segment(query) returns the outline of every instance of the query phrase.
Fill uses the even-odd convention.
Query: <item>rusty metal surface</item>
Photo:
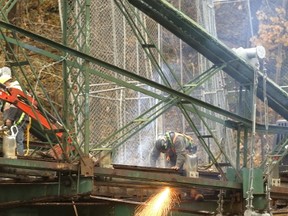
[[[271,212],[273,216],[277,216],[275,215],[280,216],[287,216],[288,214],[288,209],[287,208],[283,208],[283,209],[272,210],[272,212]]]
[[[18,159],[8,159],[0,157],[0,167],[11,167],[28,169],[41,170],[45,170],[64,171],[72,171],[77,172],[78,168],[78,166],[77,164],[73,164],[57,162],[43,161],[36,160]]]
[[[169,168],[160,168],[139,166],[126,165],[118,164],[112,164],[114,169],[120,169],[140,171],[159,172],[157,173],[161,172],[162,173],[171,173],[175,174],[179,173],[179,172],[173,169]]]
[[[272,186],[271,189],[271,198],[274,199],[281,199],[288,200],[288,188],[286,187],[280,187]]]
[[[196,186],[201,187],[205,187],[217,189],[230,189],[239,190],[242,188],[241,184],[235,182],[215,180],[216,179],[200,178],[191,178],[180,176],[176,174],[153,172],[128,169],[129,170],[123,169],[112,169],[96,167],[94,169],[95,176],[109,177],[116,178],[133,179],[131,180],[146,181],[151,185],[154,183],[159,184],[159,181],[163,185],[167,185],[177,187],[194,187]]]
[[[85,176],[86,177],[91,176],[91,177],[93,176],[94,166],[92,159],[87,156],[84,157],[83,156],[80,162],[81,168],[81,175]]]
[[[136,166],[117,164],[113,164],[113,168],[116,169],[132,170],[137,171],[144,171],[161,173],[176,174],[180,175],[184,175],[184,172],[182,171],[177,171],[173,169],[169,168],[148,167],[140,166]],[[219,176],[220,174],[217,172],[201,170],[198,170],[200,178],[201,177],[206,177],[210,179],[220,179]]]
[[[47,181],[47,179],[51,179],[56,178],[56,171],[39,170],[35,170],[18,168],[4,167],[0,167],[0,177],[9,178],[20,179],[24,180],[26,179],[31,180],[31,176],[35,177],[39,176],[40,177],[45,177]],[[1,178],[0,181],[1,183]]]

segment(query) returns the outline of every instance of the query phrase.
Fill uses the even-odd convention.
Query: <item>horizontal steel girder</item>
[[[7,207],[15,205],[19,205],[38,201],[41,202],[49,200],[54,201],[59,199],[63,199],[83,194],[91,193],[93,186],[93,178],[83,178],[77,179],[77,177],[72,178],[71,176],[65,176],[67,177],[62,177],[61,181],[55,182],[40,182],[20,183],[10,182],[5,183],[0,183],[0,207]],[[35,182],[37,179],[34,179]]]
[[[240,116],[199,100],[183,93],[170,88],[147,79],[138,75],[122,69],[115,66],[73,49],[40,36],[32,33],[25,30],[4,22],[0,21],[0,26],[8,29],[13,30],[32,38],[33,39],[53,47],[60,50],[84,59],[120,74],[148,85],[182,99],[184,103],[184,106],[188,106],[190,102],[191,103],[200,106],[217,113],[235,120],[238,122],[243,123],[245,126],[252,127],[251,119],[244,118]],[[135,91],[139,91],[152,97],[154,97],[160,100],[165,100],[166,98],[161,95],[158,95],[150,91],[144,90],[138,87],[132,85],[120,80],[113,77],[107,75],[107,73],[103,73],[100,71],[89,69],[90,74],[94,74],[123,86],[134,89]],[[6,40],[10,43],[20,46],[31,51],[47,56],[55,60],[61,60],[61,57],[25,43],[22,43],[11,38],[6,37],[5,39],[0,36],[1,39]],[[281,133],[288,133],[288,128],[282,127],[278,127],[275,131],[281,130]],[[67,63],[75,66],[76,68],[81,66],[67,60]],[[257,130],[265,130],[265,126],[257,125]],[[225,126],[231,126],[232,121],[229,122],[231,123]],[[274,133],[274,129],[270,132]],[[273,128],[270,126],[269,130]]]
[[[118,178],[130,179],[134,180],[145,181],[150,184],[156,183],[154,184],[158,186],[160,182],[163,186],[186,187],[194,187],[196,186],[201,187],[205,187],[219,189],[224,189],[241,190],[242,187],[240,183],[233,182],[229,181],[223,181],[211,179],[201,178],[189,178],[185,176],[180,176],[176,174],[170,174],[150,172],[138,171],[128,170],[120,169],[122,170],[104,168],[96,167],[94,170],[95,176],[102,176]]]
[[[236,121],[244,124],[245,126],[252,127],[252,122],[248,119],[222,109],[200,100],[168,87],[157,83],[126,70],[119,68],[115,66],[73,49],[35,34],[7,23],[0,21],[0,26],[18,32],[35,40],[48,45],[69,54],[74,55],[81,58],[118,73],[122,75],[146,84],[160,90],[177,97],[181,98],[184,106],[188,106],[190,102],[191,103],[205,108],[209,110],[235,120]],[[145,89],[142,89],[136,86],[131,85],[123,81],[107,75],[107,73],[95,70],[89,69],[90,74],[94,74],[123,86],[127,87],[151,96],[160,100],[165,100],[166,98],[161,95],[159,95]],[[49,57],[55,60],[61,60],[62,57],[48,52],[48,51],[40,49],[34,46],[24,43],[20,42],[8,37],[2,38],[0,35],[0,39],[6,40],[10,43],[17,45],[29,50]],[[276,130],[269,131],[272,133],[281,131],[281,133],[288,133],[288,128],[284,127],[277,127]],[[266,130],[264,125],[257,124],[256,129],[265,131]],[[67,63],[75,66],[76,68],[81,66],[67,60]],[[233,125],[231,120],[229,125],[227,124],[228,127]],[[269,127],[269,130],[273,128],[274,127]]]
[[[127,0],[133,5],[160,24],[177,36],[212,62],[217,65],[228,64],[222,70],[243,85],[251,85],[254,81],[254,71],[253,67],[224,44],[211,35],[203,28],[198,24],[187,16],[175,8],[165,0]],[[288,94],[270,79],[266,79],[266,84],[267,88],[266,92],[269,106],[275,111],[286,119],[288,120]],[[263,75],[259,74],[258,79],[257,96],[263,101]]]
[[[40,170],[44,170],[63,171],[68,171],[77,172],[79,168],[79,166],[74,164],[63,163],[57,162],[37,161],[35,160],[15,159],[9,159],[0,157],[0,167],[12,167],[29,169]]]

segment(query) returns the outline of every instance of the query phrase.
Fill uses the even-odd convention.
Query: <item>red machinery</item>
[[[11,104],[12,104],[24,112],[30,117],[38,122],[46,129],[52,131],[54,131],[57,137],[61,139],[63,136],[63,128],[62,124],[57,121],[52,115],[47,112],[44,112],[40,110],[34,98],[17,88],[8,88],[4,85],[0,83],[0,100],[2,100]],[[62,147],[58,144],[57,144],[47,152],[47,155],[56,158],[54,159],[59,159],[63,152],[63,151]]]

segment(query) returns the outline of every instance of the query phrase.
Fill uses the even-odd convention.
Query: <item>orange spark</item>
[[[140,206],[136,208],[135,215],[136,216],[166,216],[169,212],[172,207],[177,203],[179,203],[179,198],[175,190],[171,189],[168,187],[166,188],[155,195],[150,197],[145,203],[145,204]]]

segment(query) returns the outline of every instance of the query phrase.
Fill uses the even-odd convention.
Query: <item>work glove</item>
[[[172,166],[171,169],[175,170],[179,170],[180,168],[180,167],[176,165],[177,166]]]
[[[5,125],[1,125],[0,127],[0,131],[8,131],[10,129]]]

